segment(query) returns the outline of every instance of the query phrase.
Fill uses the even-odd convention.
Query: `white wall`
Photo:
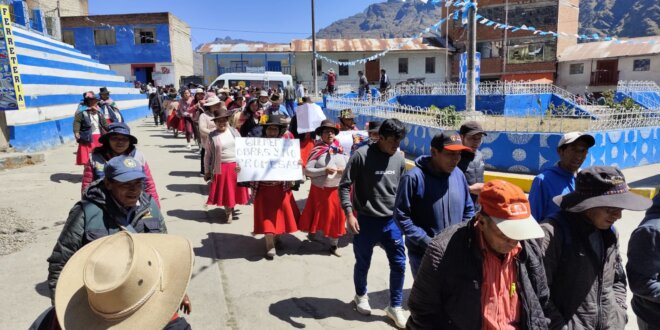
[[[557,85],[573,93],[585,93],[585,85],[589,87],[589,91],[594,92],[600,92],[608,89],[612,89],[612,86],[588,86],[590,83],[591,72],[595,72],[598,60],[604,59],[591,59],[582,61],[560,62],[558,68],[558,78]],[[645,56],[623,57],[618,60],[619,80],[635,80],[654,81],[660,85],[660,55],[649,55]],[[651,67],[649,71],[633,71],[633,66],[634,60],[648,58],[651,60]],[[584,63],[584,69],[582,74],[570,75],[570,64]]]
[[[132,81],[133,79],[132,73],[131,66],[130,64],[110,64],[109,66],[111,70],[114,70],[117,74],[118,75],[125,77],[125,81]]]
[[[440,82],[445,81],[445,50],[431,51],[425,51],[413,51],[391,52],[380,58],[380,69],[386,70],[392,84],[412,78],[426,78],[426,82]],[[304,82],[306,87],[311,89],[312,75],[312,57],[311,53],[295,53],[295,71],[294,75],[296,79]],[[347,84],[354,85],[358,84],[357,71],[365,71],[365,64],[359,64],[349,67],[349,74],[345,76],[339,74],[338,66],[322,60],[317,60],[321,62],[322,69],[324,72],[332,67],[337,75],[337,85],[342,85]],[[345,53],[325,53],[324,56],[338,60],[354,60],[364,58],[373,55],[373,53],[349,52]],[[425,74],[425,57],[436,57],[435,74]],[[402,57],[408,58],[408,74],[401,74],[398,71],[398,59]],[[319,78],[319,89],[325,87],[325,81]]]
[[[179,79],[182,76],[188,76],[193,75],[193,52],[190,28],[186,23],[170,15],[170,39],[172,59],[174,66],[174,71],[176,75],[173,82],[178,89]]]

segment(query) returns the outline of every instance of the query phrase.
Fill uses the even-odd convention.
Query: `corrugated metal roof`
[[[613,41],[584,43],[568,47],[563,53],[558,56],[558,61],[562,62],[584,60],[588,59],[609,58],[655,54],[660,54],[660,36],[653,36],[649,37],[633,38],[626,40],[633,40],[637,42],[642,41],[648,41],[655,40],[656,44],[647,44],[616,43]]]
[[[410,38],[396,38],[386,39],[364,38],[362,39],[316,39],[316,46],[317,52],[349,52],[372,51],[383,51],[387,49],[404,50],[437,50],[442,48],[423,43],[423,38],[417,38],[400,48],[397,46],[410,40]],[[291,43],[291,52],[312,52],[312,43],[311,39],[294,39]]]
[[[285,53],[290,52],[290,48],[289,44],[275,44],[253,43],[224,44],[223,44],[208,43],[203,45],[196,51],[200,53]]]

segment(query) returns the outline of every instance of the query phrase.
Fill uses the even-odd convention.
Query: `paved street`
[[[350,303],[354,294],[352,281],[353,255],[349,237],[341,240],[341,259],[330,255],[323,244],[307,241],[303,233],[285,236],[283,240],[285,246],[272,261],[264,259],[264,244],[262,238],[252,236],[252,206],[240,206],[240,220],[228,224],[218,223],[222,212],[218,209],[205,210],[206,186],[199,174],[199,154],[186,150],[183,136],[176,139],[162,129],[154,127],[151,121],[145,119],[132,123],[133,132],[139,139],[139,148],[147,157],[161,198],[169,232],[187,237],[195,247],[196,261],[188,292],[194,308],[189,320],[194,329],[278,329],[297,328],[320,329],[387,329],[392,324],[382,310],[388,305],[388,267],[384,252],[379,248],[375,252],[369,277],[370,297],[375,316],[367,317],[360,316]],[[34,166],[0,172],[0,186],[2,190],[0,209],[14,209],[17,217],[33,223],[34,240],[17,252],[0,257],[0,288],[4,296],[0,301],[0,317],[3,329],[24,329],[50,304],[46,282],[48,257],[70,209],[79,198],[82,167],[74,166],[75,146],[69,145],[46,153],[46,162]],[[643,217],[643,213],[624,212],[624,219],[617,223],[621,238],[624,259],[629,235]],[[656,165],[625,171],[630,182],[642,180],[657,180],[660,166]],[[301,209],[310,187],[306,183],[296,195]],[[405,300],[412,284],[412,277],[408,269],[405,285]],[[634,315],[630,312],[629,329],[637,329]]]

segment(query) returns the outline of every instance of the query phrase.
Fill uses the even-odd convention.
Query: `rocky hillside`
[[[418,32],[422,28],[427,27],[436,22],[442,16],[439,8],[431,4],[425,4],[418,0],[408,0],[404,3],[400,0],[388,0],[388,1],[371,5],[363,12],[347,18],[336,21],[317,33],[318,38],[379,38],[408,37]],[[660,35],[660,0],[580,0],[580,33],[590,34],[598,33],[622,37],[634,37],[654,35]]]

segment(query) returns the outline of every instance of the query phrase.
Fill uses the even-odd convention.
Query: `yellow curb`
[[[484,177],[485,182],[496,180],[502,180],[507,181],[521,188],[524,192],[528,193],[530,190],[534,176],[532,175],[486,171]],[[660,187],[641,187],[639,188],[630,188],[630,191],[644,197],[651,199],[660,193]],[[413,160],[406,160],[406,170],[409,170],[415,166]]]

